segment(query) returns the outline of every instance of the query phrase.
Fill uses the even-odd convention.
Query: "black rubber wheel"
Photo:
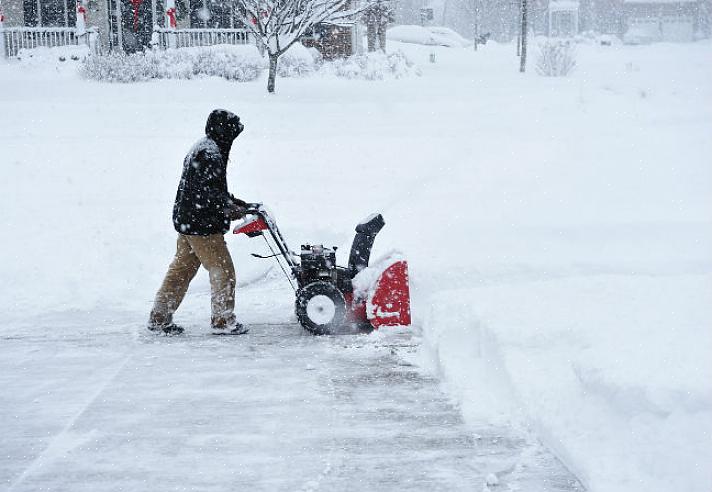
[[[343,324],[346,314],[346,303],[342,294],[334,284],[322,281],[318,281],[307,285],[297,291],[295,306],[296,315],[301,325],[307,330],[316,335],[327,335]]]

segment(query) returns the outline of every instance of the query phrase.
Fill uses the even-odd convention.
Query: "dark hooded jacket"
[[[243,201],[236,198],[228,192],[226,177],[227,162],[233,141],[244,130],[239,118],[227,110],[214,110],[208,117],[205,130],[206,136],[197,142],[184,159],[182,175],[176,196],[173,212],[173,223],[177,232],[188,235],[197,235],[224,234],[229,230],[230,220],[226,214],[226,210],[235,205],[244,205]]]

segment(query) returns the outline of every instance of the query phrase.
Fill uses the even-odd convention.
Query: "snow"
[[[576,71],[559,79],[519,73],[513,45],[488,44],[479,51],[390,42],[418,65],[421,77],[350,80],[328,75],[280,79],[276,96],[266,96],[264,76],[244,84],[213,78],[105,85],[70,73],[13,62],[0,66],[4,179],[0,183],[3,218],[0,371],[2,426],[0,483],[13,490],[244,489],[261,490],[340,489],[493,490],[581,490],[564,466],[592,492],[709,491],[712,487],[712,346],[710,301],[712,297],[712,99],[710,42],[640,46],[579,44]],[[261,240],[227,235],[238,274],[238,318],[253,328],[250,335],[217,340],[207,337],[209,289],[205,271],[198,275],[175,319],[187,327],[188,337],[172,339],[142,333],[151,302],[176,246],[170,213],[184,155],[201,134],[208,112],[220,106],[237,112],[247,127],[233,148],[228,180],[236,197],[266,203],[278,213],[280,229],[289,243],[339,244],[339,264],[345,264],[355,224],[368,213],[382,211],[386,224],[374,243],[373,259],[397,248],[409,262],[415,327],[363,336],[312,338],[293,324],[293,294],[271,262],[248,256],[265,250]]]
[[[551,12],[566,11],[570,11],[577,12],[579,9],[579,2],[576,0],[556,0],[549,3],[548,10]]]
[[[462,47],[472,43],[449,28],[436,26],[426,27],[415,25],[397,25],[387,30],[387,39],[394,41],[425,45],[456,47]]]
[[[313,72],[316,68],[316,61],[313,52],[300,43],[295,43],[280,57],[278,65],[278,73],[280,77],[301,76]]]

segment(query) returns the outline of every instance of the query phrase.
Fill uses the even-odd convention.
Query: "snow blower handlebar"
[[[242,224],[237,226],[233,231],[236,235],[243,233],[250,237],[263,236],[272,254],[268,256],[256,255],[256,257],[265,258],[275,257],[291,283],[292,278],[296,277],[299,266],[295,259],[295,255],[289,248],[276,223],[267,209],[260,203],[247,203],[245,214],[253,217],[244,219]],[[282,257],[291,271],[291,277],[282,266],[278,256]],[[271,243],[263,233],[263,231],[268,231],[273,243],[277,249],[276,253]]]

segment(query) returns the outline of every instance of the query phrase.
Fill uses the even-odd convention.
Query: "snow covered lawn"
[[[0,206],[3,211],[1,337],[34,336],[68,337],[78,359],[87,356],[85,347],[106,333],[139,334],[175,245],[170,215],[183,155],[201,133],[206,115],[215,107],[226,107],[241,115],[247,129],[233,148],[229,180],[236,195],[270,205],[291,246],[318,241],[348,249],[355,223],[372,211],[381,211],[388,223],[376,241],[374,257],[399,249],[409,259],[413,286],[416,342],[422,335],[423,349],[415,360],[441,378],[472,430],[484,424],[532,430],[593,492],[678,490],[708,492],[712,486],[712,167],[712,43],[605,47],[579,46],[576,72],[565,80],[518,74],[512,47],[490,43],[479,51],[390,43],[419,63],[423,76],[374,82],[341,80],[328,75],[278,80],[276,97],[264,94],[264,80],[238,84],[216,79],[112,85],[79,80],[71,69],[0,65],[0,136],[4,179],[0,181]],[[263,294],[238,298],[241,319],[253,324],[291,322],[289,291],[273,290],[277,274],[248,253],[262,250],[259,242],[229,237],[240,284]],[[41,394],[59,383],[45,345],[33,360],[31,339],[18,355],[16,344],[2,342],[5,385],[12,381],[14,409],[28,412],[33,403],[15,392],[20,380],[28,395]],[[31,424],[14,428],[19,442],[1,441],[2,456],[28,448],[28,461],[21,466],[3,466],[2,484],[31,483],[47,475],[25,466],[38,456],[61,456],[65,448],[45,450],[45,442],[21,442]],[[72,450],[72,422],[87,394],[51,399],[53,423],[41,432],[62,433]],[[208,322],[207,280],[202,273],[189,292],[203,307],[179,311],[178,319],[197,335]],[[160,350],[175,365],[203,358],[190,348],[174,354]],[[188,434],[201,425],[201,415],[177,427]],[[118,413],[128,407],[118,401],[93,410]],[[106,359],[107,372],[120,365],[119,357]],[[24,360],[40,365],[30,378]],[[88,381],[97,392],[105,378]],[[10,408],[10,397],[4,394],[0,408]],[[88,454],[87,440],[74,444]],[[92,313],[88,329],[82,313]]]

